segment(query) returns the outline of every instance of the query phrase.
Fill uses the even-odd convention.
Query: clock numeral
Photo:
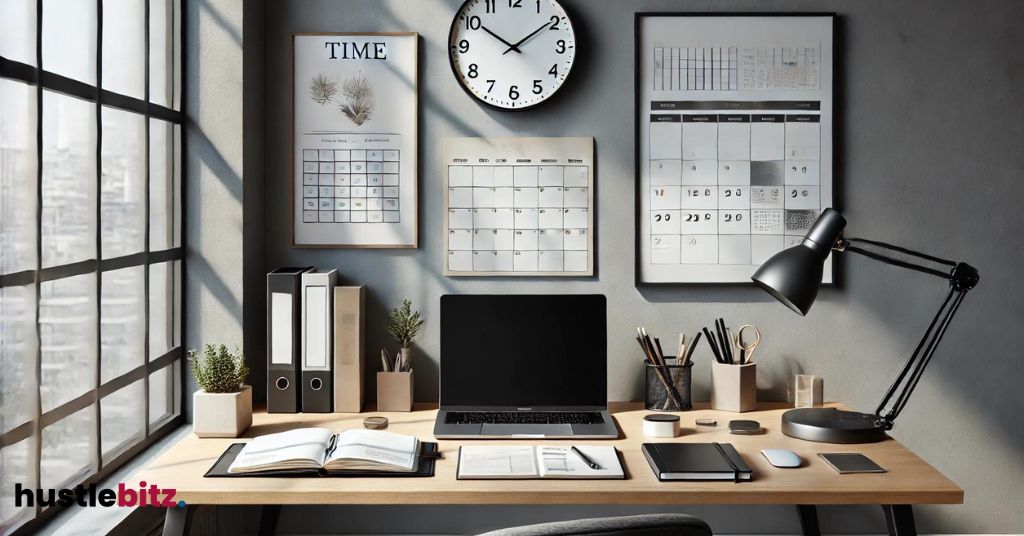
[[[565,53],[567,48],[566,45],[566,41],[564,40],[558,40],[556,44],[556,52],[559,54],[563,54]]]
[[[496,0],[485,0],[486,12],[488,13],[492,13],[496,12]]]
[[[481,20],[479,16],[473,15],[466,19],[466,26],[468,30],[478,30],[481,26]]]
[[[536,11],[539,15],[540,11],[540,4],[541,0],[536,0]]]
[[[496,81],[494,80],[486,80],[486,81],[489,85],[488,89],[488,93],[492,92],[493,89]]]
[[[509,8],[520,8],[522,7],[521,2],[522,4],[522,0],[508,0]]]
[[[518,91],[518,86],[514,85],[512,85],[509,90],[509,98],[514,101],[518,99],[520,95]]]
[[[550,70],[549,69],[548,74],[552,75],[554,77],[558,77],[558,68],[557,64],[554,64]]]
[[[541,84],[541,80],[533,80],[533,88],[532,90],[534,94],[539,94],[543,92],[543,88]]]
[[[559,30],[560,28],[559,29],[560,18],[557,16],[553,16],[549,19],[551,20],[551,24],[548,29],[551,30]]]
[[[478,76],[478,68],[477,64],[474,63],[469,65],[469,67],[467,75],[469,78],[477,78]]]
[[[459,41],[458,45],[458,49],[460,53],[465,53],[469,51],[469,42],[464,39]]]

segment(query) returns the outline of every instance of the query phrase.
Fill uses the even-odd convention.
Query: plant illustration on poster
[[[293,179],[293,245],[301,247],[348,247],[417,248],[417,75],[418,35],[414,33],[293,34]]]

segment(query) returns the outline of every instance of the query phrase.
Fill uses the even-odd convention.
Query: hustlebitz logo
[[[171,508],[185,508],[186,502],[182,500],[175,500],[176,490],[172,488],[162,488],[155,484],[150,484],[140,481],[137,488],[128,486],[124,483],[119,483],[116,489],[98,488],[95,484],[79,485],[74,488],[56,489],[34,489],[24,488],[21,483],[15,483],[14,507],[42,507],[78,505],[84,507],[125,507],[148,506]]]

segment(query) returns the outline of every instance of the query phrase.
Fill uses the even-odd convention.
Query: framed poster
[[[417,160],[418,77],[418,33],[292,33],[292,229],[293,247],[416,248],[418,243]]]
[[[800,242],[822,209],[833,204],[834,14],[694,14],[638,13],[635,18],[636,194],[637,198],[636,283],[747,283],[758,266],[777,252]],[[826,262],[823,283],[833,282],[832,257]]]
[[[511,138],[445,138],[443,143],[445,214],[444,228],[445,252],[443,272],[445,276],[592,276],[594,271],[594,139],[589,137]]]

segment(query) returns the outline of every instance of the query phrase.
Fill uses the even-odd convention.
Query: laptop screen
[[[607,351],[606,298],[602,295],[446,295],[441,297],[441,316],[440,401],[442,406],[495,406],[518,407],[568,406],[607,406]]]

